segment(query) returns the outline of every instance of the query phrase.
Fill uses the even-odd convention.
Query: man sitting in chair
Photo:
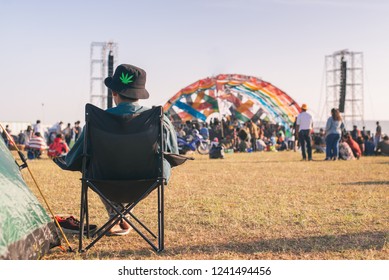
[[[146,77],[146,73],[143,69],[127,64],[122,64],[117,67],[114,73],[113,77],[107,77],[104,82],[107,87],[112,90],[112,97],[117,107],[109,108],[105,111],[118,115],[137,114],[149,109],[138,104],[138,99],[145,99],[149,98],[149,92],[145,89]],[[168,118],[164,116],[164,132],[165,137],[164,142],[166,146],[164,151],[169,153],[178,154],[178,150],[176,133],[172,124]],[[83,151],[84,132],[83,131],[74,145],[67,155],[65,159],[67,167],[76,165],[79,166]],[[124,219],[120,223],[111,228],[110,235],[124,235],[130,232],[131,227]],[[163,168],[164,176],[168,182],[171,174],[171,166],[165,158]],[[110,217],[115,216],[116,212],[106,203],[102,200]]]

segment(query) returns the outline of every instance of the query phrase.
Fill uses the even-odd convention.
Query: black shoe
[[[54,218],[56,218],[63,231],[66,233],[71,233],[78,234],[80,229],[80,221],[78,220],[73,216],[65,217],[57,216]],[[97,226],[92,224],[89,224],[89,229],[91,233],[95,231],[97,228]],[[84,228],[84,233],[88,232],[87,231],[87,230],[88,229]]]

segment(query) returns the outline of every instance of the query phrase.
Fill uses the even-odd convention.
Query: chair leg
[[[85,211],[86,213],[85,204],[87,203],[86,196],[87,187],[85,183],[85,182],[82,183],[81,192],[81,199],[80,216],[80,220],[79,239],[79,250],[77,251],[81,252],[83,251],[82,247],[83,245],[82,243],[83,239],[84,225]]]
[[[89,219],[89,215],[88,198],[88,187],[86,187],[85,194],[85,218],[86,224],[85,222],[84,229],[86,225],[86,229],[87,237],[88,239],[90,238],[90,234]]]
[[[116,208],[94,185],[93,183],[87,181],[82,183],[81,200],[80,220],[79,243],[79,253],[84,252],[90,249],[97,242],[119,221],[124,218],[133,228],[156,252],[160,252],[164,250],[164,183],[163,180],[150,187],[151,188],[157,188],[158,210],[158,234],[156,235],[144,224],[130,212],[144,197],[143,197],[121,209]],[[85,225],[89,228],[88,198],[87,192],[89,187],[109,203],[117,214],[96,231],[93,235],[93,240],[83,248],[83,238]],[[144,235],[126,216],[128,214],[153,237],[157,239],[157,245]],[[88,238],[90,233],[87,230]]]
[[[128,214],[129,215],[140,225],[154,238],[158,238],[148,227],[133,214],[130,212],[133,207],[130,209],[131,208],[127,208],[123,214],[124,215],[123,219],[128,223],[131,225],[133,224],[129,220],[124,216]]]
[[[85,248],[85,251],[88,250],[104,236],[116,223],[120,221],[120,215],[118,215],[108,221],[101,229],[102,231],[94,238],[92,242],[88,244]],[[110,224],[106,229],[105,227],[109,224]]]
[[[164,250],[164,186],[163,181],[158,187],[158,252],[160,252]]]

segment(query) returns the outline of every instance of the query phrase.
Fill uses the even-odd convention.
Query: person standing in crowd
[[[355,125],[354,124],[353,129],[351,132],[351,136],[355,142],[356,140],[357,142],[358,137],[362,136],[361,135],[361,134],[360,130],[357,127],[357,125]]]
[[[42,135],[43,135],[43,131],[42,127],[41,122],[40,120],[37,120],[33,127],[33,133],[34,135],[37,131],[38,132]]]
[[[248,123],[251,139],[251,146],[253,150],[253,151],[257,151],[256,142],[259,137],[259,130],[257,124],[252,120],[251,119]]]
[[[376,123],[377,127],[376,125],[376,132],[374,138],[374,143],[377,148],[378,143],[382,140],[381,139],[382,129],[378,121]]]
[[[48,136],[48,144],[50,145],[54,140],[57,134],[61,134],[62,132],[62,127],[63,123],[64,122],[60,121],[56,123],[50,128],[49,127]]]
[[[76,121],[74,124],[73,130],[74,138],[75,143],[79,137],[81,133],[80,121]]]
[[[33,129],[31,125],[30,126],[29,124],[24,132],[24,144],[28,143],[33,136],[34,132],[33,134]]]
[[[200,125],[200,127],[201,127],[199,131],[200,135],[202,136],[204,140],[208,140],[209,138],[209,132],[208,125],[206,122]]]
[[[12,133],[11,129],[10,129],[8,124],[7,124],[4,130],[3,132],[2,130],[2,138],[3,138],[5,143],[8,148],[9,144],[9,140],[7,136],[7,134],[11,136],[11,131]]]
[[[62,132],[63,135],[66,143],[68,147],[69,145],[70,147],[70,143],[73,135],[73,128],[72,130],[71,125],[69,122],[66,127]],[[57,134],[57,138],[58,136],[60,134]]]
[[[339,110],[335,108],[334,107],[331,111],[331,115],[328,119],[326,125],[326,156],[325,160],[337,160],[339,157],[339,144],[344,126]]]
[[[298,137],[301,148],[302,154],[302,160],[307,160],[307,154],[308,156],[308,161],[312,161],[312,144],[311,135],[313,127],[313,118],[311,114],[307,112],[308,107],[305,103],[301,107],[302,112],[297,116],[296,127],[297,132],[298,130]]]
[[[291,129],[293,132],[294,137],[293,150],[295,152],[297,152],[298,147],[300,146],[298,137],[297,124],[297,117],[296,115],[295,120],[292,126],[291,125]]]
[[[368,135],[368,134],[366,130],[366,128],[364,125],[362,128],[361,135],[364,140],[366,135],[367,137]]]

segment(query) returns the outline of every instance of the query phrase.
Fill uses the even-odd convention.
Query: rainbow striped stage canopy
[[[259,119],[283,125],[288,129],[295,120],[296,116],[301,112],[300,106],[286,93],[270,83],[255,77],[236,74],[219,74],[219,75],[199,80],[182,89],[173,96],[164,106],[165,113],[175,121],[183,122],[194,119],[205,122],[209,121],[211,117],[215,117],[219,118],[229,116],[233,116],[243,122],[253,119]]]

